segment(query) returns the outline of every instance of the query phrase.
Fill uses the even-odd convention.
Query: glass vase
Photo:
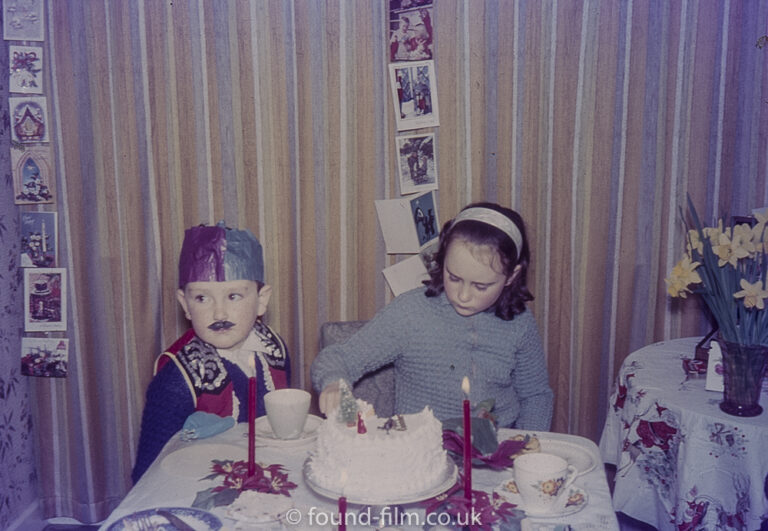
[[[768,347],[761,345],[745,345],[726,341],[718,337],[722,353],[724,390],[723,395],[723,400],[720,404],[720,409],[729,414],[744,417],[752,417],[762,414],[763,408],[758,404],[762,387],[762,380],[768,359]]]

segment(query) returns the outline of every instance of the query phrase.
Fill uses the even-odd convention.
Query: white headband
[[[454,224],[462,221],[473,220],[488,224],[500,230],[510,237],[517,249],[518,254],[522,252],[523,240],[522,233],[516,224],[505,215],[493,209],[482,207],[473,207],[462,211],[454,218]]]

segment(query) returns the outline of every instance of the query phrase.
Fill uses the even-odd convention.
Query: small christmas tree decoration
[[[338,420],[347,424],[347,426],[352,427],[356,425],[358,418],[358,404],[348,384],[343,380],[340,381],[340,401],[338,415]]]

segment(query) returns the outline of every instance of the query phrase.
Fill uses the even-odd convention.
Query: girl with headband
[[[322,350],[313,362],[311,374],[314,387],[320,392],[320,410],[328,415],[339,404],[341,379],[351,385],[367,373],[391,363],[395,366],[395,413],[415,413],[429,405],[440,421],[462,416],[462,380],[466,375],[470,384],[470,400],[473,404],[492,399],[495,405],[491,412],[500,427],[545,431],[550,429],[553,400],[541,338],[533,316],[525,304],[533,298],[526,285],[530,254],[523,221],[518,213],[493,203],[477,203],[466,207],[443,227],[427,286],[401,294],[379,312],[345,343],[332,345]]]

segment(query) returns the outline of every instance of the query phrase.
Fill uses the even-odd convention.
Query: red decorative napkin
[[[483,455],[478,449],[472,446],[471,453],[473,463],[487,466],[493,469],[502,469],[512,467],[516,457],[527,451],[536,451],[531,447],[538,448],[538,444],[532,445],[532,440],[536,438],[529,435],[515,439],[509,439],[501,442],[492,454]],[[463,455],[464,447],[463,437],[451,430],[443,430],[443,446],[446,450],[459,456]]]
[[[213,507],[231,504],[243,491],[252,490],[265,493],[279,494],[290,496],[290,490],[297,488],[296,484],[288,480],[288,474],[284,472],[285,468],[279,464],[274,464],[265,466],[255,463],[253,473],[249,473],[249,464],[245,461],[221,460],[212,460],[211,473],[202,480],[214,479],[222,475],[223,479],[221,485],[198,492],[192,506],[207,510]]]
[[[524,512],[495,492],[489,494],[483,491],[472,490],[471,499],[464,494],[458,482],[452,489],[425,502],[425,512],[430,513],[446,513],[452,516],[451,525],[459,528],[491,530],[495,524],[520,520],[525,516]]]

